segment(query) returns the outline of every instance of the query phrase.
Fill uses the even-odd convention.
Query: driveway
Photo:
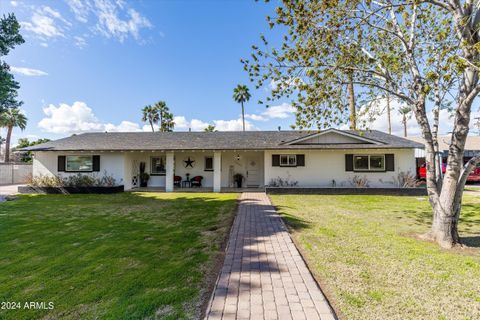
[[[0,185],[0,195],[4,195],[2,196],[17,194],[18,186],[20,186],[23,184],[15,184],[13,185]]]

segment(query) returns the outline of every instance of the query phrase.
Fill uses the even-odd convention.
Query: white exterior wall
[[[305,150],[265,151],[265,185],[269,184],[271,180],[280,177],[284,179],[288,178],[292,181],[298,181],[298,186],[307,187],[331,187],[335,179],[337,187],[346,187],[350,186],[349,180],[356,175],[362,177],[366,176],[370,183],[370,187],[385,187],[392,186],[393,178],[401,171],[416,174],[416,167],[414,153],[414,149],[376,150],[369,150],[362,149],[358,150]],[[370,154],[394,154],[395,162],[395,171],[379,172],[349,172],[345,171],[345,154],[363,155]],[[305,167],[272,167],[272,154],[305,154]]]
[[[57,171],[58,165],[58,156],[65,155],[100,155],[100,172],[84,173],[85,174],[94,174],[100,177],[104,175],[105,171],[109,175],[111,175],[115,178],[118,185],[122,185],[125,183],[124,174],[124,154],[119,152],[67,152],[45,151],[39,151],[34,153],[33,164],[33,176],[45,175],[48,176],[60,176],[65,177],[78,174],[79,173],[59,172]]]

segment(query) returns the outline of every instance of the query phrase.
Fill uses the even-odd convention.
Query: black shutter
[[[303,154],[299,154],[297,155],[296,156],[296,165],[299,166],[305,166],[305,155]]]
[[[94,155],[93,158],[93,170],[91,171],[98,172],[100,171],[100,156],[98,155]]]
[[[386,171],[395,171],[395,167],[394,154],[385,154],[385,160],[386,164],[385,165]]]
[[[57,171],[59,172],[63,172],[65,171],[66,161],[66,156],[58,156],[57,161]]]
[[[353,164],[353,154],[346,154],[345,157],[345,171],[354,171]]]
[[[280,165],[280,155],[272,155],[272,166],[277,167],[281,166]]]

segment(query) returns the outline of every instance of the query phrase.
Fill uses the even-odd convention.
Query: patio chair
[[[194,186],[198,187],[202,187],[202,184],[203,176],[197,176],[193,177],[190,181],[191,181],[191,186],[194,187]]]
[[[175,174],[174,179],[174,186],[176,186],[181,187],[182,177],[180,176],[176,176]]]

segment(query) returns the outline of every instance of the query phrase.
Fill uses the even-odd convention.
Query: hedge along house
[[[415,162],[414,149],[424,147],[418,143],[378,131],[356,131],[330,129],[323,131],[307,132],[293,131],[208,132],[126,133],[86,133],[22,149],[34,152],[33,176],[48,175],[66,176],[79,173],[88,174],[96,173],[112,175],[127,190],[139,188],[140,167],[144,166],[145,172],[149,174],[148,187],[158,187],[170,191],[174,191],[174,180],[181,179],[185,181],[197,176],[203,176],[202,187],[211,188],[217,193],[222,189],[235,187],[235,175],[241,174],[244,188],[263,188],[279,178],[297,183],[298,187],[315,187],[350,186],[349,181],[356,176],[366,177],[372,187],[384,187],[393,186],[393,178],[401,172],[415,173]],[[177,183],[178,187],[190,187],[189,183]]]

